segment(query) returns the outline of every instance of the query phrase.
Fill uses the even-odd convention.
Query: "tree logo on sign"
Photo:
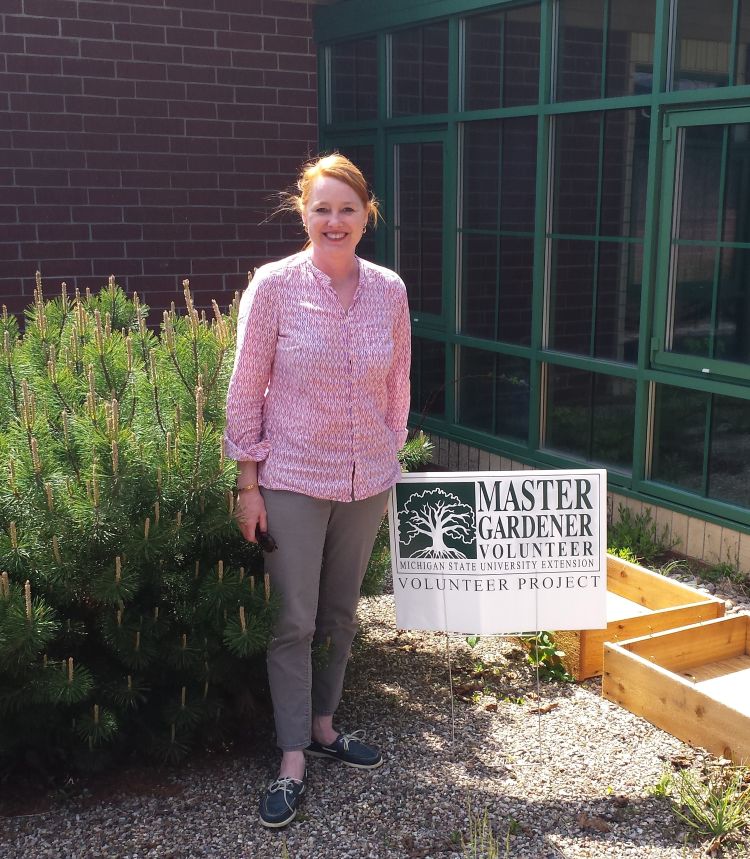
[[[407,556],[414,558],[449,558],[464,559],[472,556],[468,551],[469,546],[475,548],[475,513],[474,508],[452,492],[439,488],[433,488],[411,494],[399,511],[400,539],[403,548],[413,544],[420,547]]]

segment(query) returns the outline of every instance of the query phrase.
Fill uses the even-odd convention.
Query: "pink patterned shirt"
[[[346,501],[368,498],[392,486],[401,476],[396,454],[405,441],[409,406],[410,322],[405,286],[396,273],[359,258],[359,282],[349,311],[344,311],[327,275],[314,266],[308,251],[259,267],[240,302],[235,363],[228,390],[225,445],[228,458],[258,461],[258,482],[262,487],[294,491],[318,498]]]

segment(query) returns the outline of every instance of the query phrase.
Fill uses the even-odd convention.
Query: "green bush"
[[[194,308],[186,283],[187,314],[166,313],[158,336],[146,327],[147,309],[123,293],[113,280],[99,293],[44,300],[40,278],[22,337],[16,319],[4,312],[0,326],[3,352],[0,373],[0,743],[0,764],[7,768],[19,760],[97,767],[115,753],[139,748],[167,761],[181,758],[201,734],[222,729],[228,690],[242,686],[265,647],[274,612],[258,549],[243,540],[232,516],[235,465],[223,457],[221,441],[225,396],[234,348],[236,305],[224,316],[215,304],[211,320]]]
[[[648,565],[652,565],[675,545],[670,539],[669,531],[666,527],[660,532],[652,516],[650,509],[646,508],[641,514],[635,514],[621,503],[618,508],[618,520],[608,528],[608,551],[627,560]]]

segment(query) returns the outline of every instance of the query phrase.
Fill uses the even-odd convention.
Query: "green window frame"
[[[621,493],[750,531],[750,508],[711,496],[710,463],[714,413],[730,413],[723,399],[706,406],[706,435],[700,446],[703,465],[701,488],[688,490],[664,479],[664,467],[652,468],[660,429],[656,413],[662,385],[729,399],[734,403],[750,399],[750,378],[734,366],[713,365],[711,374],[702,373],[705,362],[674,360],[657,340],[665,325],[671,218],[675,143],[668,135],[725,110],[728,122],[742,122],[750,109],[750,85],[713,86],[703,89],[673,89],[671,64],[677,52],[675,28],[681,0],[654,0],[647,13],[649,33],[631,35],[642,54],[630,61],[628,86],[609,87],[606,79],[616,58],[610,34],[632,10],[621,0],[607,0],[601,21],[602,45],[600,97],[555,100],[555,62],[559,46],[560,0],[539,0],[538,81],[536,99],[468,110],[464,95],[465,21],[483,14],[501,13],[531,5],[528,0],[421,0],[416,4],[396,0],[349,0],[317,9],[315,21],[322,82],[326,81],[329,45],[373,35],[377,41],[379,92],[377,120],[331,123],[324,91],[321,95],[321,144],[325,150],[363,139],[375,142],[378,177],[376,191],[385,204],[386,230],[378,230],[378,261],[393,266],[393,144],[438,136],[444,143],[444,188],[443,305],[441,314],[413,313],[413,335],[420,345],[419,400],[440,400],[439,414],[423,414],[416,401],[412,421],[429,431],[540,467],[567,467],[593,463],[611,426],[601,411],[588,415],[586,440],[575,446],[551,424],[550,379],[588,378],[591,391],[625,391],[624,412],[634,414],[631,468],[607,462],[610,486]],[[531,331],[527,343],[506,338],[495,319],[495,334],[478,336],[461,326],[462,302],[461,236],[472,233],[462,219],[464,136],[471,123],[507,121],[525,117],[536,122],[536,178],[531,295]],[[650,120],[641,144],[648,149],[645,170],[646,199],[642,230],[637,236],[595,233],[575,235],[555,232],[552,220],[556,163],[554,153],[555,126],[585,114],[608,115],[610,111],[637,112]],[[603,250],[638,247],[639,278],[631,286],[640,292],[640,317],[627,358],[615,350],[605,356],[596,351],[594,319],[581,350],[565,351],[550,338],[551,264],[555,240],[589,242],[600,260]],[[390,40],[396,30],[448,20],[448,88],[446,113],[389,116]],[[516,377],[512,368],[523,367],[522,383],[528,378],[528,436],[521,440],[516,422],[505,435],[500,412],[505,392],[477,374],[470,382],[460,377],[462,364],[478,367],[480,352],[511,384]],[[736,60],[742,40],[738,0],[734,0],[730,79],[741,80]],[[466,412],[462,397],[495,397],[483,410]],[[599,275],[593,274],[591,290],[595,298]],[[441,380],[432,394],[423,386]],[[620,47],[629,32],[618,33]],[[433,372],[437,354],[441,373]],[[694,78],[695,64],[685,66]],[[500,227],[487,233],[503,236]]]

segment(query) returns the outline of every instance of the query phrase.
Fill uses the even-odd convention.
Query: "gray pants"
[[[277,550],[265,556],[265,568],[269,573],[272,587],[281,596],[281,607],[267,655],[268,672],[273,703],[278,747],[285,751],[304,749],[311,741],[312,715],[333,715],[340,701],[345,671],[357,625],[355,617],[361,583],[384,510],[388,491],[360,501],[342,502],[318,499],[294,492],[262,488],[268,519],[268,529],[278,544]],[[313,642],[322,646],[322,653],[312,655]]]

